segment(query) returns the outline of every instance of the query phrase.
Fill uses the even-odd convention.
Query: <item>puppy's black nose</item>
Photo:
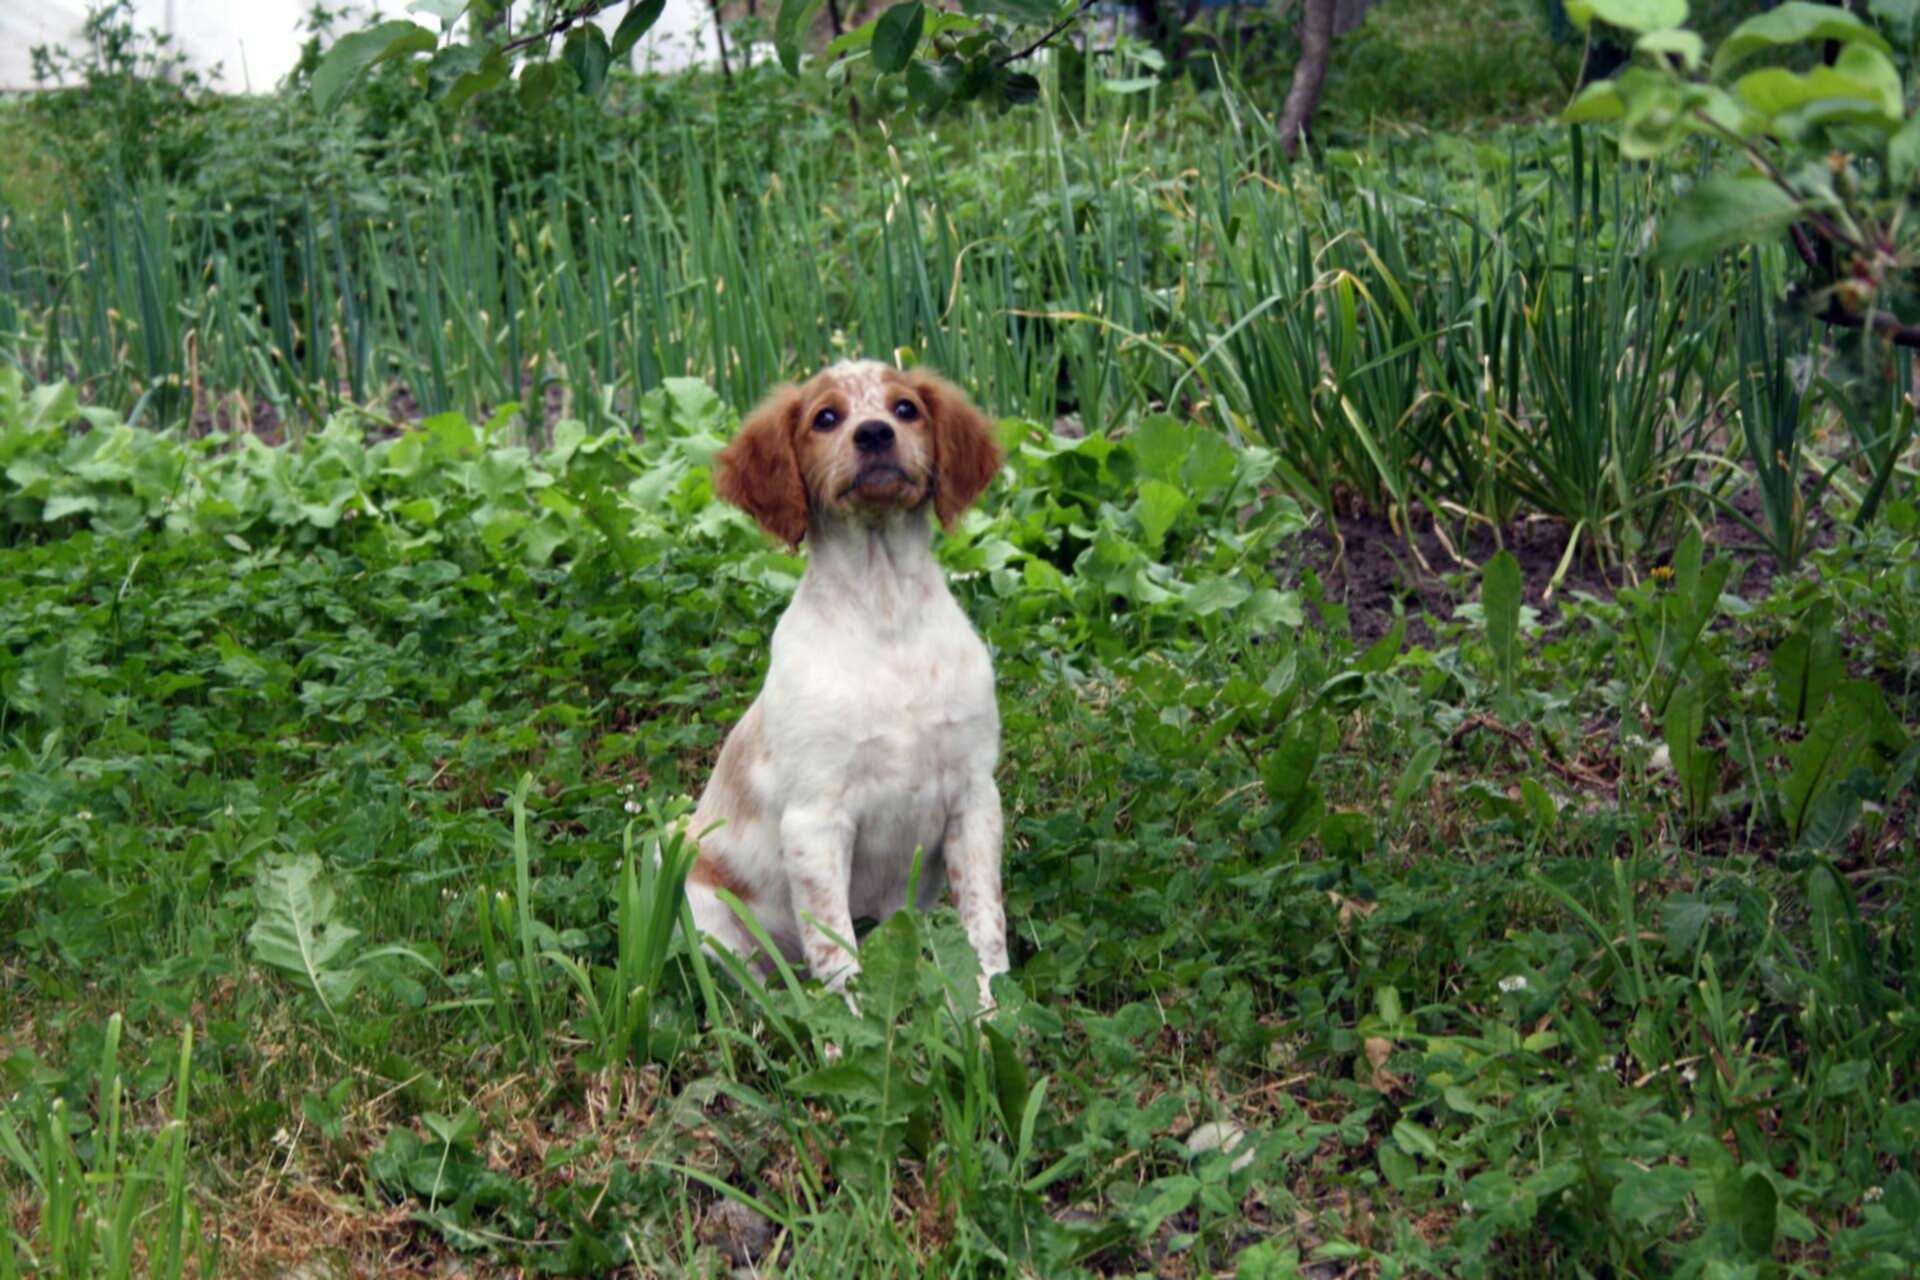
[[[881,453],[891,448],[895,440],[895,433],[892,425],[880,420],[867,420],[858,425],[853,434],[853,440],[856,450],[863,454]]]

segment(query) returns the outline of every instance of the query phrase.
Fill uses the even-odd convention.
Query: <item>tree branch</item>
[[[1006,66],[1030,56],[1048,43],[1094,6],[1095,0],[1083,0],[1074,11],[1025,48],[1007,55],[997,60],[995,66]]]
[[[1776,187],[1796,201],[1802,199],[1784,174],[1758,146],[1730,130],[1697,107],[1692,114],[1711,131],[1746,154]],[[1806,210],[1803,215],[1824,237],[1857,253],[1864,252],[1860,244],[1823,214],[1812,210]],[[1811,247],[1802,245],[1796,236],[1796,247],[1805,258]],[[1810,257],[1808,265],[1818,265]]]
[[[1814,317],[1828,326],[1852,329],[1869,329],[1878,336],[1898,347],[1920,350],[1920,326],[1902,324],[1892,315],[1882,312],[1873,312],[1864,316],[1847,312],[1831,298],[1824,309]]]
[[[535,44],[543,42],[563,33],[575,24],[592,18],[615,0],[589,0],[575,9],[564,12],[554,18],[549,24],[533,33],[514,39],[503,45],[501,51],[503,55],[510,54]]]

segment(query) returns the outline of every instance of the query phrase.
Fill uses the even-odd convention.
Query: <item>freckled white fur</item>
[[[989,653],[948,589],[932,552],[929,511],[922,507],[833,514],[816,505],[807,530],[807,570],[772,639],[770,668],[762,692],[732,734],[690,824],[695,833],[726,824],[702,840],[702,860],[722,871],[690,879],[688,892],[695,922],[709,938],[745,956],[755,944],[715,889],[732,887],[783,953],[839,989],[857,965],[835,938],[851,944],[856,917],[884,918],[905,904],[914,854],[922,851],[919,907],[930,907],[950,881],[963,926],[982,964],[981,1003],[988,1008],[987,978],[1008,968],[1000,884],[1002,817],[995,775],[999,725]],[[885,366],[866,362],[834,368],[852,422],[886,415]]]

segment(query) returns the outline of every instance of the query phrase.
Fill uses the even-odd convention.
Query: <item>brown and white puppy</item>
[[[709,939],[745,957],[755,944],[717,890],[735,894],[783,952],[839,991],[858,965],[837,939],[851,941],[856,917],[884,918],[905,905],[914,853],[924,851],[917,906],[927,909],[949,881],[963,926],[982,967],[981,1006],[989,1007],[988,978],[1008,968],[1001,886],[1002,811],[995,781],[999,725],[989,653],[949,591],[933,555],[930,511],[948,530],[998,472],[1002,456],[985,418],[956,387],[937,375],[862,361],[836,364],[802,385],[777,387],[751,415],[715,463],[715,490],[788,546],[807,545],[807,570],[772,637],[770,666],[762,692],[728,736],[689,828],[705,835],[687,887],[694,920]]]

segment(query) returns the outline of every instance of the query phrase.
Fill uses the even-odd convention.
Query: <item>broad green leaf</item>
[[[1143,475],[1170,482],[1178,478],[1181,466],[1193,445],[1194,434],[1191,428],[1168,414],[1155,414],[1146,418],[1126,437],[1126,441]]]
[[[798,75],[805,37],[810,28],[812,20],[823,0],[783,0],[775,22],[775,47],[781,65],[791,75]]]
[[[24,418],[18,420],[18,429],[27,432],[37,432],[65,426],[80,413],[77,389],[63,381],[40,385],[26,397],[26,412]]]
[[[1181,478],[1196,497],[1202,499],[1210,498],[1239,478],[1241,483],[1251,485],[1257,482],[1250,479],[1251,471],[1240,471],[1241,464],[1248,460],[1247,455],[1236,449],[1215,431],[1193,428],[1191,435],[1190,451],[1181,472]]]
[[[1684,776],[1687,772],[1703,732],[1705,707],[1697,688],[1691,684],[1683,684],[1677,688],[1669,700],[1663,730],[1673,767]]]
[[[1798,839],[1806,829],[1814,810],[1814,803],[1850,772],[1871,740],[1873,725],[1846,702],[1837,698],[1829,702],[1824,713],[1812,721],[1805,738],[1789,751],[1790,771],[1780,786],[1784,812],[1794,838]]]
[[[314,71],[309,91],[312,99],[322,111],[330,111],[336,107],[359,76],[380,61],[417,52],[430,52],[438,45],[434,33],[419,24],[403,20],[394,20],[341,38],[327,51]]]
[[[1430,1130],[1410,1119],[1402,1119],[1396,1122],[1391,1132],[1396,1145],[1407,1155],[1431,1160],[1439,1158],[1440,1153],[1438,1143]]]
[[[1920,115],[1909,119],[1888,141],[1887,150],[1888,174],[1895,188],[1903,192],[1911,189],[1915,182],[1916,175],[1920,175]]]
[[[1821,66],[1802,75],[1782,68],[1765,68],[1741,77],[1734,87],[1738,97],[1769,121],[1788,112],[1825,104],[1829,114],[1842,111],[1896,120],[1905,117],[1900,77],[1887,55],[1863,46],[1849,46],[1832,67]]]
[[[534,110],[545,104],[551,97],[559,82],[560,74],[558,63],[544,60],[531,63],[523,67],[518,79],[518,101],[523,110]]]
[[[1913,39],[1917,21],[1920,17],[1920,0],[1868,0],[1868,10],[1877,20],[1881,27],[1891,30],[1909,42]]]
[[[1253,591],[1243,577],[1223,574],[1203,579],[1194,585],[1184,598],[1185,609],[1194,617],[1205,617],[1222,611],[1236,608],[1251,597]]]
[[[1669,699],[1662,727],[1674,773],[1680,784],[1688,817],[1696,821],[1704,817],[1716,789],[1720,763],[1718,753],[1702,749],[1701,742],[1707,719],[1706,699],[1695,682],[1680,684]]]
[[[878,1068],[877,1055],[865,1054],[850,1057],[813,1070],[791,1079],[786,1086],[798,1094],[837,1097],[873,1106],[883,1102],[885,1090]]]
[[[1244,621],[1255,628],[1297,628],[1304,624],[1304,613],[1301,608],[1298,593],[1290,591],[1283,592],[1271,587],[1263,587],[1254,592],[1241,616]]]
[[[1620,142],[1622,154],[1634,159],[1654,158],[1664,154],[1682,141],[1689,131],[1687,96],[1682,85],[1669,73],[1635,67],[1623,74],[1617,81],[1624,104]]]
[[[475,97],[491,90],[506,82],[509,73],[506,58],[496,52],[484,58],[478,66],[457,76],[447,88],[439,103],[443,110],[456,110]]]
[[[1296,1280],[1305,1273],[1301,1270],[1297,1249],[1290,1245],[1284,1246],[1272,1240],[1264,1240],[1240,1251],[1232,1260],[1233,1274],[1240,1280]],[[1377,1147],[1383,1172],[1394,1185],[1399,1186],[1414,1173],[1411,1166],[1406,1167],[1404,1178],[1396,1178],[1389,1160],[1400,1156],[1393,1149],[1383,1144]]]
[[[1126,1207],[1127,1218],[1144,1234],[1150,1235],[1165,1219],[1186,1209],[1201,1189],[1199,1181],[1190,1175],[1180,1174],[1161,1177],[1151,1183]]]
[[[1776,703],[1783,717],[1790,723],[1799,726],[1823,707],[1829,694],[1847,677],[1831,607],[1822,605],[1810,610],[1804,621],[1770,654],[1767,665],[1774,680]]]
[[[1003,1124],[1010,1136],[1016,1134],[1027,1105],[1031,1090],[1029,1073],[1010,1039],[991,1024],[983,1024],[982,1028],[988,1043],[994,1076],[995,1091]]]
[[[1625,113],[1625,104],[1617,84],[1611,80],[1600,80],[1587,85],[1561,113],[1560,117],[1563,122],[1571,124],[1614,121],[1622,118]]]
[[[426,13],[439,19],[444,26],[449,26],[463,14],[468,6],[468,0],[415,0],[406,7],[409,13]]]
[[[1656,245],[1656,259],[1665,265],[1700,265],[1722,250],[1737,244],[1764,244],[1776,238],[1800,213],[1800,204],[1772,181],[1758,173],[1737,174],[1721,172],[1707,176],[1680,197],[1661,222]]]
[[[1651,1228],[1684,1208],[1698,1178],[1690,1169],[1670,1164],[1641,1168],[1627,1161],[1619,1161],[1620,1175],[1611,1195],[1611,1209],[1618,1219]]]
[[[1654,31],[1679,27],[1686,21],[1688,8],[1686,0],[1567,0],[1565,7],[1567,18],[1584,30],[1594,18],[1621,29],[1638,32]]]
[[[562,59],[574,72],[579,82],[580,90],[586,97],[597,97],[603,87],[611,59],[610,49],[605,36],[598,26],[587,22],[570,30],[563,47]]]
[[[1323,809],[1323,801],[1318,787],[1312,780],[1320,755],[1320,723],[1317,718],[1309,717],[1296,722],[1279,744],[1262,759],[1259,769],[1270,799],[1277,809],[1276,821],[1282,839],[1298,839],[1312,829]]]
[[[1501,550],[1483,568],[1482,591],[1483,618],[1502,688],[1511,693],[1516,668],[1522,577],[1518,561],[1509,550]]]
[[[1883,52],[1891,52],[1888,42],[1873,28],[1841,7],[1805,0],[1791,0],[1743,22],[1722,41],[1713,58],[1712,78],[1723,79],[1735,66],[1762,50],[1812,41],[1832,41],[1865,45]]]
[[[1037,101],[1040,91],[1040,83],[1036,76],[1022,72],[1015,72],[1007,75],[1001,85],[1001,96],[1004,101],[1012,105],[1024,105]]]
[[[41,511],[40,518],[44,523],[51,523],[75,514],[97,510],[100,504],[96,497],[83,493],[66,493],[50,496]]]
[[[1441,757],[1444,747],[1441,742],[1434,741],[1428,743],[1417,751],[1402,772],[1393,790],[1388,825],[1390,832],[1398,832],[1414,798],[1426,785]]]
[[[1863,996],[1876,984],[1867,950],[1868,945],[1855,897],[1846,881],[1826,858],[1817,859],[1807,868],[1804,892],[1809,911],[1814,956],[1819,974],[1836,992],[1851,984],[1861,988]]]
[[[1639,53],[1671,56],[1679,59],[1685,70],[1692,71],[1699,67],[1704,57],[1704,41],[1697,33],[1683,29],[1648,31],[1636,41],[1635,48]]]
[[[1893,1221],[1913,1233],[1920,1233],[1920,1183],[1911,1173],[1903,1169],[1895,1172],[1885,1180],[1883,1202],[1887,1213]]]
[[[647,424],[649,432],[665,430],[678,434],[690,434],[698,432],[719,433],[726,427],[726,404],[705,380],[688,377],[669,377],[664,379],[660,389],[665,416],[655,415]],[[647,407],[643,405],[643,421]]]
[[[340,963],[358,931],[335,920],[336,898],[332,886],[325,880],[319,859],[309,854],[284,862],[262,864],[255,881],[256,917],[247,937],[256,961],[278,970],[318,997],[331,1015],[338,1016],[338,1006],[350,996],[359,982],[360,972]]]
[[[904,70],[920,42],[925,20],[925,7],[921,0],[905,0],[889,8],[877,21],[873,37],[872,55],[875,68],[882,72],[896,72]]]
[[[665,0],[631,0],[628,8],[617,27],[610,45],[610,57],[616,61],[623,60],[628,56],[634,46],[656,23],[664,10]]]
[[[1157,479],[1147,479],[1140,485],[1138,497],[1132,508],[1132,514],[1139,523],[1150,546],[1158,546],[1167,532],[1190,503],[1187,495],[1170,484]]]
[[[883,1026],[892,1026],[912,998],[916,986],[921,957],[921,942],[913,914],[901,912],[890,917],[871,932],[860,946],[862,973],[859,978],[863,1015],[874,1018]]]
[[[906,79],[910,96],[915,105],[925,111],[934,111],[945,105],[952,96],[956,80],[953,71],[943,63],[935,63],[920,58],[910,62],[907,68]]]

